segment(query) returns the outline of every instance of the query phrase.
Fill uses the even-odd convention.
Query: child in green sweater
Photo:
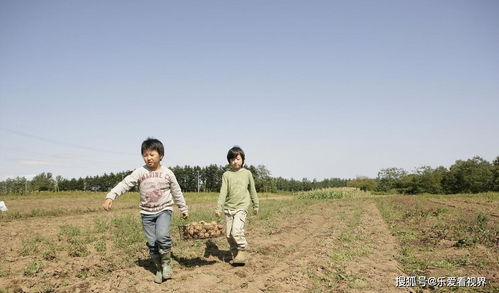
[[[216,217],[220,217],[223,211],[225,215],[226,225],[226,235],[233,258],[233,264],[245,264],[247,257],[246,251],[247,243],[244,233],[244,227],[246,220],[247,210],[252,202],[254,215],[258,215],[259,203],[255,187],[254,179],[250,171],[243,167],[245,158],[244,152],[239,146],[234,146],[228,151],[227,158],[230,165],[230,170],[225,172],[222,177],[222,184],[215,213]]]

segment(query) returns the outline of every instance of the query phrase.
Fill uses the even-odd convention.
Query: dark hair
[[[238,146],[234,146],[228,151],[227,155],[227,159],[230,164],[230,160],[235,158],[239,155],[241,156],[243,163],[242,165],[244,165],[245,158],[245,154],[243,150]]]
[[[153,150],[157,151],[160,156],[164,156],[164,147],[161,141],[158,140],[153,138],[147,138],[142,144],[141,148],[141,152],[143,155],[145,151],[148,150]]]

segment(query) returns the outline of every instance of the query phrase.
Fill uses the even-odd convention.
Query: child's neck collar
[[[145,168],[150,171],[154,172],[159,171],[162,169],[162,165],[160,165],[154,170],[150,168],[146,165]]]

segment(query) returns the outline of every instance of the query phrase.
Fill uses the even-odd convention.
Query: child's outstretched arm
[[[137,184],[139,177],[137,169],[129,175],[127,176],[110,191],[106,196],[106,198],[102,206],[104,210],[108,211],[112,208],[112,204],[113,200],[120,196]]]
[[[216,217],[220,217],[223,210],[223,206],[225,202],[227,196],[228,190],[228,185],[226,176],[225,173],[222,177],[222,185],[220,191],[219,197],[217,202],[217,206],[215,211],[215,215]]]

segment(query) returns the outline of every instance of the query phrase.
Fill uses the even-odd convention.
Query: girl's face
[[[241,157],[242,156],[238,154],[236,158],[230,159],[230,165],[231,169],[236,171],[240,169],[241,169],[242,165],[243,165],[243,161]]]
[[[163,157],[164,156],[160,156],[158,152],[155,150],[145,150],[143,154],[143,157],[144,161],[149,169],[153,171],[157,171],[160,167],[160,163]]]

